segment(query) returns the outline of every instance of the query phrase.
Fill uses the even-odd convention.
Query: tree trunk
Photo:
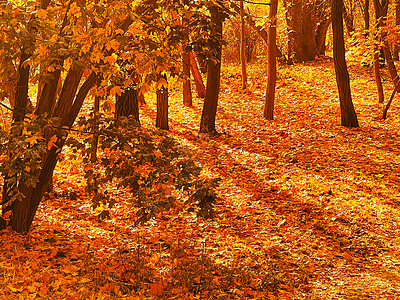
[[[246,47],[245,40],[245,34],[244,13],[244,9],[243,0],[240,0],[240,18],[241,28],[240,49],[240,58],[242,74],[242,89],[246,89],[247,82],[246,61],[246,56],[245,51]]]
[[[183,82],[183,104],[186,106],[191,107],[193,106],[192,97],[191,87],[190,76],[190,56],[188,52],[184,52],[183,54],[182,52],[183,69],[183,73],[184,77]]]
[[[351,96],[349,74],[347,68],[345,57],[344,36],[343,23],[343,19],[342,15],[344,6],[343,4],[343,0],[332,0],[331,14],[333,30],[333,49],[334,63],[340,103],[341,115],[341,125],[347,127],[359,127],[358,122]]]
[[[60,150],[65,145],[66,135],[56,141],[54,146],[49,150],[45,156],[36,186],[28,188],[23,182],[20,182],[18,189],[25,197],[20,201],[15,201],[9,205],[3,206],[3,214],[11,210],[12,214],[9,225],[16,231],[22,233],[27,233],[31,225],[39,204],[42,198],[46,188],[50,180],[57,161]],[[60,126],[62,127],[70,128],[73,124],[91,87],[96,83],[97,79],[96,75],[93,72],[82,85],[76,95],[75,100],[69,111],[64,116],[63,114]],[[60,97],[60,99],[69,100],[64,97]],[[79,78],[74,77],[76,81]],[[79,82],[75,84],[79,86]]]
[[[317,51],[318,55],[325,55],[326,49],[326,37],[329,26],[331,23],[331,19],[330,17],[328,18],[324,18],[317,26],[315,40],[316,38],[316,43]]]
[[[382,0],[382,3],[378,0],[373,1],[375,9],[376,17],[379,21],[377,27],[384,28],[381,32],[380,41],[382,41],[382,48],[387,64],[390,75],[394,85],[394,90],[384,112],[384,117],[387,117],[387,112],[392,102],[396,92],[400,91],[400,80],[398,75],[397,70],[392,57],[390,49],[389,44],[386,38],[387,37],[387,33],[385,29],[387,18],[389,2],[388,0]]]
[[[184,78],[183,79],[183,103],[185,106],[192,107],[193,103],[192,102],[192,94],[191,90],[190,73],[190,64],[189,43],[189,38],[188,34],[185,33],[183,39],[182,47],[183,49],[182,55],[183,73]],[[182,20],[182,25],[185,27],[189,26],[188,25],[188,20],[184,18]]]
[[[126,89],[120,94],[122,95],[116,95],[115,116],[116,119],[123,116],[126,117],[132,116],[140,125],[139,116],[139,106],[138,91],[133,87]]]
[[[396,26],[399,27],[400,23],[400,0],[396,0],[396,7],[395,5],[396,13]],[[399,61],[399,52],[400,48],[398,42],[396,42],[394,46],[394,50],[393,57],[395,61]]]
[[[90,161],[94,164],[97,160],[97,155],[99,136],[96,132],[97,132],[99,127],[97,123],[97,119],[100,109],[100,103],[101,97],[97,95],[96,95],[94,100],[93,113],[94,122],[92,126],[92,129],[93,135],[91,139],[90,152]]]
[[[269,39],[268,58],[268,74],[267,91],[265,104],[264,109],[264,117],[268,120],[273,120],[274,102],[275,95],[276,77],[276,35],[276,17],[278,5],[278,0],[271,0],[270,5],[269,20],[271,20],[270,22],[268,35]]]
[[[193,52],[191,52],[189,53],[190,61],[190,69],[193,76],[196,89],[197,93],[199,98],[205,98],[206,92],[206,91],[199,69],[199,67],[196,60],[194,55]]]
[[[289,51],[293,56],[294,61],[300,62],[314,60],[318,53],[315,36],[317,25],[316,19],[315,4],[302,0],[293,0],[289,3],[287,3],[286,16],[289,29],[288,44]]]
[[[212,46],[215,54],[216,52],[215,60],[209,60],[208,65],[207,88],[202,113],[200,125],[200,132],[205,133],[218,134],[215,126],[215,122],[217,109],[220,84],[221,59],[222,47],[221,43],[222,41],[222,33],[223,17],[218,5],[214,5],[209,8],[211,15],[211,36],[215,42]]]
[[[377,86],[378,96],[378,102],[380,103],[384,103],[384,92],[383,88],[382,83],[380,72],[380,67],[379,54],[378,47],[375,47],[374,56],[374,72],[375,82]]]
[[[365,35],[367,36],[369,35],[370,23],[369,4],[370,4],[369,0],[365,0],[364,3],[364,21]]]
[[[260,35],[267,45],[268,45],[268,34],[264,27],[259,25],[256,25],[256,23],[252,17],[249,13],[244,12],[245,19],[250,26]],[[277,58],[281,60],[286,62],[286,58],[278,47],[276,47]],[[230,4],[233,9],[238,13],[240,14],[240,7],[235,4],[236,3],[232,2]]]
[[[353,4],[352,0],[349,1],[350,4],[349,11],[344,5],[343,10],[343,16],[347,31],[349,36],[351,36],[355,30],[354,25],[354,17],[353,8]]]
[[[168,117],[168,89],[166,86],[162,85],[162,86],[158,88],[156,92],[157,104],[157,106],[156,127],[165,130],[169,130]],[[162,78],[166,81],[166,76],[164,75],[159,77]]]

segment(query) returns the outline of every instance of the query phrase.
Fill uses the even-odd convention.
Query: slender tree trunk
[[[389,109],[391,104],[398,89],[395,87],[393,90],[393,91],[389,100],[383,111],[382,118],[383,119],[385,120],[387,118],[387,114],[388,110]]]
[[[240,0],[240,12],[241,28],[240,49],[240,58],[242,74],[242,89],[246,89],[247,82],[246,61],[246,56],[245,51],[246,47],[245,40],[245,32],[244,13],[244,9],[243,0]]]
[[[352,1],[350,1],[350,5],[349,12],[344,5],[343,10],[343,14],[344,20],[348,34],[350,37],[354,32],[355,31],[354,24],[354,18],[353,9],[353,5]]]
[[[168,88],[165,86],[161,86],[161,87],[157,89],[156,93],[157,101],[157,110],[156,123],[156,127],[165,130],[169,130],[168,117]],[[165,75],[159,77],[162,78],[166,81],[167,80]]]
[[[268,74],[267,91],[265,104],[264,109],[264,118],[269,120],[273,120],[274,102],[275,95],[276,77],[276,31],[276,23],[277,25],[276,17],[278,5],[278,0],[271,0],[270,5],[269,20],[271,20],[269,27],[268,38],[269,36],[268,61]]]
[[[331,14],[333,30],[333,52],[336,78],[339,94],[341,114],[341,125],[347,127],[359,127],[358,122],[351,96],[349,75],[345,59],[344,35],[343,24],[343,19],[342,15],[344,6],[343,4],[343,0],[332,0]]]
[[[380,67],[379,54],[378,47],[375,47],[374,56],[374,72],[375,82],[377,86],[378,96],[378,101],[379,103],[383,103],[384,101],[384,92],[383,88],[382,83],[380,72]]]
[[[96,95],[94,100],[93,111],[94,122],[92,126],[92,130],[93,134],[91,141],[90,150],[90,161],[94,164],[97,160],[97,155],[99,136],[96,132],[98,131],[99,127],[97,123],[97,119],[100,109],[100,103],[101,97],[97,95]]]
[[[396,0],[396,7],[395,5],[396,13],[396,26],[399,27],[400,23],[400,0]],[[394,50],[393,57],[395,61],[399,61],[399,51],[400,49],[399,44],[397,41],[394,46]]]
[[[390,75],[394,85],[394,90],[388,103],[385,109],[383,116],[386,118],[389,107],[392,102],[396,92],[400,91],[400,81],[395,64],[394,63],[392,55],[390,49],[389,44],[386,38],[387,34],[385,30],[382,30],[380,38],[382,42],[382,48],[387,64]],[[389,1],[387,0],[382,0],[381,2],[378,0],[373,1],[375,9],[376,17],[379,21],[377,26],[384,29],[386,24],[388,11]]]
[[[199,69],[199,67],[196,60],[194,55],[193,52],[191,52],[189,53],[190,63],[190,69],[193,76],[196,89],[197,93],[199,98],[205,98],[206,93],[206,89],[201,75]]]
[[[317,26],[315,40],[316,38],[316,43],[317,51],[318,55],[325,55],[326,49],[326,37],[329,26],[331,23],[331,19],[330,17],[328,18],[324,18]]]
[[[250,13],[248,13],[244,12],[245,17],[245,21],[256,31],[265,42],[268,46],[268,34],[264,27],[259,25],[256,25],[256,23]],[[276,47],[277,58],[283,61],[286,61],[286,58],[278,47]],[[229,3],[233,9],[238,13],[240,13],[240,7],[238,6],[233,2]]]
[[[182,53],[183,69],[183,73],[185,77],[184,79],[183,86],[183,104],[186,106],[191,107],[193,106],[192,97],[191,87],[190,76],[190,56],[188,52],[184,53]]]
[[[364,3],[364,21],[365,35],[367,36],[369,35],[370,23],[370,17],[369,8],[370,4],[369,0],[365,0]]]
[[[193,105],[192,100],[191,84],[190,79],[190,56],[188,48],[189,44],[189,37],[185,32],[183,39],[182,47],[183,49],[182,55],[183,73],[184,77],[183,80],[183,104],[186,106],[190,107]],[[183,18],[182,21],[182,25],[187,28],[188,23],[187,19]]]
[[[218,134],[215,125],[216,116],[220,86],[221,57],[222,49],[221,40],[222,42],[222,33],[223,17],[218,5],[214,5],[209,8],[211,15],[211,36],[218,42],[213,45],[213,49],[216,54],[215,60],[209,60],[208,65],[207,88],[202,113],[200,125],[200,132],[205,133]]]

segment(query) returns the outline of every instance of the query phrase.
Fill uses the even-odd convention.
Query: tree
[[[139,118],[139,94],[138,90],[134,87],[130,87],[130,88],[123,90],[123,91],[120,95],[116,94],[115,115],[116,119],[123,116],[126,117],[132,116],[138,123],[140,123]]]
[[[293,60],[299,62],[314,60],[317,55],[323,55],[325,51],[325,40],[328,27],[330,23],[329,12],[328,8],[329,4],[327,0],[317,0],[313,1],[299,0],[285,0],[284,5],[286,9],[286,15],[288,30],[288,58],[289,62]]]
[[[345,57],[344,35],[343,24],[343,11],[344,7],[343,0],[332,0],[331,12],[333,35],[333,52],[337,86],[338,86],[341,115],[341,125],[347,127],[359,127],[358,122],[351,96],[349,74],[347,68]]]
[[[220,84],[221,59],[222,49],[222,28],[224,16],[220,7],[221,3],[219,2],[209,8],[211,16],[211,28],[210,37],[212,40],[212,48],[214,56],[213,58],[208,60],[208,66],[207,83],[206,94],[203,107],[200,125],[200,132],[213,134],[217,133],[215,122],[217,109]]]
[[[168,117],[168,98],[169,96],[168,91],[167,80],[165,75],[160,75],[159,78],[158,86],[156,93],[157,106],[156,127],[165,130],[169,130]]]
[[[246,61],[245,48],[246,50],[245,37],[245,32],[244,13],[244,9],[243,0],[241,0],[240,3],[240,26],[241,30],[240,47],[240,58],[242,74],[242,89],[246,89],[247,82]]]
[[[265,102],[264,111],[264,118],[269,120],[273,120],[274,102],[275,95],[276,75],[276,30],[277,22],[276,18],[278,6],[278,0],[272,0],[270,3],[270,7],[269,18],[270,22],[268,36],[269,45],[268,50],[268,77],[266,98]]]

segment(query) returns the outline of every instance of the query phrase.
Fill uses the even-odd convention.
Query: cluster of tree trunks
[[[286,9],[286,16],[288,27],[288,60],[290,64],[292,61],[299,62],[314,60],[316,56],[325,54],[325,43],[327,30],[331,21],[328,12],[329,1],[325,0],[316,0],[312,1],[302,0],[284,0],[284,5]]]

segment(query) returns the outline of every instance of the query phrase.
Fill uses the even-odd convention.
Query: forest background
[[[5,299],[394,299],[400,298],[399,163],[399,106],[395,98],[400,86],[397,74],[400,4],[387,1],[272,1],[268,3],[209,1],[16,1],[0,1],[0,60],[2,209],[1,228],[0,298]]]

